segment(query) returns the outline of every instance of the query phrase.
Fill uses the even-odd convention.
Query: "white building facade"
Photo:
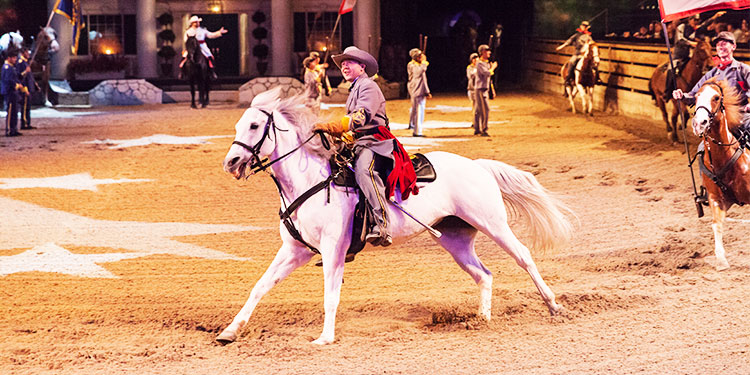
[[[110,54],[126,58],[128,63],[127,76],[137,78],[151,78],[175,76],[183,46],[183,34],[188,26],[187,21],[193,15],[198,15],[204,19],[203,25],[212,32],[223,26],[229,32],[221,38],[209,40],[208,45],[216,57],[219,75],[249,77],[261,75],[282,76],[295,76],[300,72],[299,62],[311,50],[323,50],[338,15],[341,0],[265,0],[231,1],[210,0],[206,1],[182,0],[119,0],[103,1],[81,0],[83,17],[86,24],[79,41],[79,50],[74,56],[71,52],[72,28],[67,18],[56,15],[51,25],[58,33],[58,40],[62,47],[52,60],[52,79],[68,79],[68,65],[77,60],[89,59],[98,54]],[[343,16],[335,34],[329,42],[331,53],[335,53],[352,44],[369,51],[377,57],[380,37],[380,0],[358,0],[353,12]],[[164,45],[171,45],[178,54],[172,59],[161,59],[157,54]],[[156,37],[163,29],[171,29],[175,35],[175,41],[170,43]],[[172,23],[163,25],[156,18],[166,13],[171,15]],[[48,0],[48,8],[54,7],[56,0]],[[173,69],[168,75],[165,65],[171,65]],[[263,50],[269,51],[264,58]]]

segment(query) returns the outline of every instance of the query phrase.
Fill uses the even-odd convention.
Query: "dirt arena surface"
[[[323,270],[309,263],[274,288],[260,303],[240,338],[233,345],[219,346],[213,338],[231,322],[280,246],[278,218],[279,199],[272,180],[264,174],[239,182],[223,172],[221,165],[243,110],[233,105],[216,105],[193,111],[184,104],[67,110],[68,118],[36,118],[37,129],[17,138],[0,138],[0,179],[43,178],[89,173],[94,181],[116,180],[87,190],[41,187],[0,189],[3,216],[0,232],[0,258],[23,255],[43,237],[74,259],[98,259],[92,255],[119,254],[120,259],[97,263],[111,277],[89,277],[30,270],[0,275],[0,374],[563,374],[750,374],[750,223],[727,222],[725,240],[730,270],[715,272],[710,215],[697,219],[682,145],[668,145],[661,122],[598,113],[592,118],[570,114],[563,98],[517,91],[491,100],[490,138],[472,137],[469,112],[427,111],[426,119],[467,123],[465,128],[428,129],[423,152],[440,149],[469,157],[497,159],[533,173],[543,185],[560,196],[579,215],[575,237],[568,247],[533,255],[541,272],[567,313],[552,318],[527,274],[485,236],[479,235],[476,252],[495,275],[491,322],[478,318],[479,288],[426,233],[398,246],[365,249],[353,263],[347,264],[337,318],[336,343],[322,348],[309,343],[321,333],[323,322]],[[98,139],[132,140],[159,134],[183,137],[216,136],[201,144],[150,145],[118,148],[88,142]],[[389,101],[387,112],[394,122],[408,123],[408,100]],[[437,95],[427,105],[469,106],[466,96]],[[748,209],[734,207],[728,216],[737,219],[750,218]],[[517,229],[520,240],[530,243],[522,227]],[[408,129],[394,132],[408,139]],[[341,114],[341,107],[323,113]]]

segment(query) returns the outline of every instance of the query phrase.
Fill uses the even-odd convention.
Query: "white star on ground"
[[[115,140],[107,139],[82,142],[84,144],[89,144],[110,145],[109,149],[115,149],[139,146],[143,146],[153,144],[181,145],[192,144],[209,144],[208,139],[235,137],[232,135],[205,136],[184,137],[162,134],[156,134],[154,135],[136,139],[120,140]]]
[[[115,184],[133,182],[148,182],[153,180],[147,179],[93,179],[89,173],[81,173],[69,175],[53,177],[37,178],[0,178],[0,189],[44,188],[53,188],[75,190],[81,190],[98,191],[97,186],[103,184]]]
[[[0,197],[0,216],[3,220],[0,230],[0,250],[31,248],[51,242],[63,246],[67,245],[78,246],[103,247],[127,250],[149,254],[168,254],[209,259],[248,260],[216,250],[173,240],[172,237],[257,230],[261,228],[251,226],[168,222],[155,223],[124,221],[97,220],[2,197]]]
[[[0,276],[23,272],[31,272],[35,271],[59,273],[83,277],[110,278],[118,277],[97,264],[99,263],[114,262],[119,260],[135,258],[150,255],[145,253],[118,253],[96,254],[75,254],[53,243],[48,243],[16,255],[0,257]]]
[[[444,113],[461,112],[468,111],[472,111],[472,107],[455,106],[443,105],[437,105],[433,107],[426,107],[425,110],[431,110],[438,111]],[[490,109],[495,110],[500,110],[498,106],[490,106]]]

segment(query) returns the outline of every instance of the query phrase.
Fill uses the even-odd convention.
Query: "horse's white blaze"
[[[527,271],[551,313],[559,311],[554,295],[540,275],[528,249],[515,236],[508,225],[507,204],[528,218],[535,241],[541,247],[549,247],[570,237],[572,228],[564,214],[565,207],[546,192],[532,175],[502,163],[490,160],[473,160],[443,152],[427,153],[436,170],[437,180],[422,187],[419,193],[402,202],[403,207],[414,216],[437,227],[444,236],[434,239],[449,252],[460,267],[470,275],[480,288],[480,313],[489,320],[491,314],[492,274],[477,257],[474,247],[474,239],[478,231],[490,237]],[[351,238],[351,220],[358,195],[333,187],[328,194],[321,192],[312,196],[292,216],[293,222],[305,240],[320,251],[322,257],[325,290],[324,297],[325,318],[322,333],[315,343],[324,345],[334,341],[335,317],[340,298],[345,253]],[[235,140],[252,147],[261,141],[268,117],[260,111],[273,112],[278,132],[271,129],[259,155],[274,160],[300,145],[311,133],[313,119],[302,104],[303,98],[297,97],[280,102],[276,91],[259,95],[237,124]],[[283,243],[272,263],[253,288],[246,303],[231,323],[217,339],[223,342],[234,341],[263,295],[297,268],[307,263],[313,255],[306,247],[292,238],[284,225],[280,223],[280,233]],[[271,170],[279,181],[287,204],[330,175],[327,155],[319,149],[306,145],[272,166]],[[395,208],[389,206],[387,213],[391,234],[395,243],[403,242],[423,232],[424,228]],[[242,146],[232,145],[224,161],[224,170],[236,175],[243,164],[252,159],[252,154]],[[289,122],[288,118],[303,119],[296,123]]]
[[[705,132],[710,124],[710,111],[712,111],[711,103],[713,98],[720,94],[713,85],[705,85],[695,99],[696,99],[695,105],[696,111],[694,115],[692,125],[694,134],[699,136]]]

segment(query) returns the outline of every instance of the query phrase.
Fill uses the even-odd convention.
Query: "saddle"
[[[375,223],[372,219],[371,207],[368,204],[361,190],[357,189],[359,199],[355,209],[352,226],[352,236],[350,246],[347,251],[347,259],[353,259],[353,256],[363,249],[366,243],[364,238],[370,231],[374,227]],[[341,156],[334,155],[329,161],[331,169],[332,175],[336,176],[333,180],[333,184],[337,186],[349,188],[357,188],[357,184],[353,171],[345,164],[337,163]],[[436,174],[432,164],[422,153],[415,153],[410,156],[411,161],[417,176],[417,182],[433,182],[436,178]],[[391,172],[388,169],[382,168],[375,168],[381,177],[386,176]]]

